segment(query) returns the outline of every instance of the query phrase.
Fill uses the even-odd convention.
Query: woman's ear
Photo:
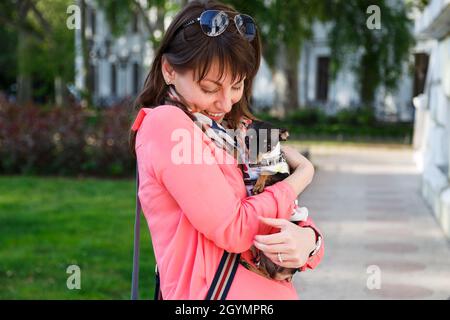
[[[161,70],[166,83],[167,84],[171,84],[175,78],[175,71],[168,61],[167,60],[165,56],[163,56],[161,62]]]

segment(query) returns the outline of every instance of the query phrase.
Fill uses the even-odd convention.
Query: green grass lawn
[[[109,180],[43,177],[0,176],[0,299],[129,299],[131,283],[135,185],[133,180]],[[146,221],[142,217],[141,242],[140,299],[152,299],[154,287],[154,261],[152,247]],[[70,275],[66,273],[67,266],[77,264],[81,270],[81,290],[68,290],[66,283],[67,279]]]

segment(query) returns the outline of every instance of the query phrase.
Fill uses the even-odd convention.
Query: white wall
[[[445,232],[450,238],[450,109],[450,36],[448,27],[450,23],[450,0],[432,0],[416,23],[415,30],[419,39],[427,38],[420,45],[420,49],[429,53],[429,64],[425,87],[424,96],[416,99],[418,111],[415,121],[415,126],[418,130],[415,134],[415,157],[419,165],[423,169],[422,180],[422,194]]]

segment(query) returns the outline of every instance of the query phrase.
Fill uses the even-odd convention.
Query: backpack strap
[[[137,300],[138,298],[139,271],[139,264],[140,242],[140,222],[141,204],[138,196],[139,186],[139,177],[137,163],[136,161],[136,208],[135,215],[134,238],[133,262],[132,282],[131,297],[132,300]]]
[[[155,266],[155,285],[154,296],[154,300],[163,300],[162,294],[160,288],[160,281],[159,272],[157,266]]]
[[[240,254],[232,253],[225,251],[224,252],[220,262],[215,274],[213,281],[207,293],[206,300],[225,300],[236,272],[239,262],[240,258]]]
[[[240,254],[231,253],[224,251],[211,285],[206,296],[205,300],[225,300],[236,272],[240,259]],[[131,299],[136,301],[138,298],[139,272],[140,231],[140,226],[141,204],[138,194],[139,188],[139,176],[137,162],[136,164],[136,209],[134,233],[134,242],[133,265]],[[156,265],[155,272],[155,283],[154,300],[163,300],[162,294],[160,288],[160,278],[158,269]]]

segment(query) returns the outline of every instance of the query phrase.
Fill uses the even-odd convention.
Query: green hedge
[[[306,108],[294,112],[288,115],[284,120],[271,116],[267,113],[257,113],[256,116],[261,119],[272,123],[278,126],[283,127],[289,130],[291,139],[301,139],[340,140],[359,141],[364,140],[369,141],[394,141],[404,143],[410,143],[413,132],[413,124],[400,122],[394,123],[381,122],[376,120],[373,110],[369,108],[343,109],[332,116],[327,116],[320,108]]]
[[[82,108],[77,105],[71,105],[61,108],[32,105],[21,106],[0,100],[0,174],[17,174],[76,175],[121,177],[134,175],[135,160],[129,151],[128,135],[133,113],[131,103],[126,101],[105,109],[95,110]],[[343,110],[331,117],[325,115],[320,109],[306,108],[293,113],[284,121],[265,114],[257,114],[260,118],[271,122],[290,131],[290,140],[297,139],[354,141],[352,140],[410,142],[412,134],[412,125],[407,123],[378,123],[369,109]]]
[[[130,103],[125,101],[109,108],[100,110],[85,109],[77,105],[71,105],[61,108],[32,105],[20,106],[0,100],[0,174],[7,174],[81,175],[122,177],[133,174],[135,160],[129,151],[128,140],[128,132],[130,127],[132,111]]]

